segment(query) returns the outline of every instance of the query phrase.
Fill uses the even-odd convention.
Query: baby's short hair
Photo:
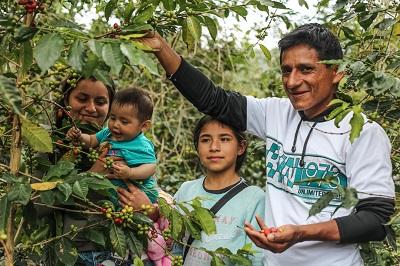
[[[137,111],[137,116],[140,121],[143,122],[151,119],[153,111],[153,103],[149,93],[143,90],[136,88],[132,87],[130,88],[124,89],[117,92],[114,98],[113,105],[118,105],[122,106],[129,105],[134,107]]]

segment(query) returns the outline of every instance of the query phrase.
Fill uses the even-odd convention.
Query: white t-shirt
[[[286,224],[310,224],[328,221],[334,218],[349,215],[352,210],[340,208],[333,214],[336,207],[340,205],[340,199],[335,199],[321,213],[308,218],[311,206],[323,194],[335,188],[333,185],[317,182],[293,184],[304,179],[334,176],[342,186],[355,188],[358,192],[359,199],[376,196],[394,197],[394,186],[392,178],[392,168],[390,158],[390,143],[383,129],[375,122],[366,122],[359,138],[350,144],[349,139],[351,112],[344,118],[337,129],[332,120],[317,123],[309,138],[306,148],[304,159],[305,163],[304,167],[299,166],[305,140],[314,122],[302,121],[298,133],[296,144],[296,152],[291,151],[296,130],[301,118],[288,99],[274,98],[257,99],[249,96],[247,100],[247,131],[265,140],[266,144],[266,173],[267,177],[266,188],[265,221],[268,226],[280,226]],[[332,266],[350,266],[363,265],[358,246],[354,244],[340,244],[332,242],[306,241],[295,245],[279,255],[265,250],[265,262],[270,266],[302,265],[313,266],[327,265]]]

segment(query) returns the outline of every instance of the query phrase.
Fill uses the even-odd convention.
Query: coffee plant
[[[191,139],[191,129],[200,115],[168,82],[149,51],[138,39],[153,30],[157,30],[188,60],[223,87],[260,97],[271,96],[284,96],[280,81],[279,54],[277,50],[268,50],[264,41],[270,29],[283,23],[289,31],[301,23],[291,19],[294,12],[285,1],[246,0],[241,1],[155,0],[130,1],[122,0],[7,0],[0,3],[0,137],[0,253],[5,265],[24,264],[73,265],[77,259],[77,250],[72,241],[78,236],[124,256],[128,251],[133,255],[135,265],[140,265],[140,256],[155,233],[152,222],[145,214],[150,211],[147,205],[136,211],[129,208],[120,209],[106,200],[93,202],[89,196],[94,193],[104,195],[116,188],[103,175],[77,171],[76,165],[81,161],[98,159],[100,151],[95,150],[85,151],[80,144],[69,141],[56,129],[53,109],[68,116],[69,109],[57,106],[63,96],[61,89],[63,81],[73,85],[82,77],[94,77],[106,84],[117,83],[119,88],[133,84],[149,91],[155,103],[153,126],[149,134],[156,147],[158,160],[157,177],[160,187],[173,194],[183,181],[197,178],[202,173]],[[325,63],[339,65],[346,73],[346,79],[341,83],[337,110],[331,118],[339,121],[349,112],[353,111],[351,142],[357,138],[363,127],[360,117],[362,112],[383,126],[391,141],[393,173],[396,183],[396,201],[399,206],[400,150],[400,102],[399,6],[396,1],[336,0],[325,0],[318,3],[314,19],[325,24],[340,37],[345,51],[345,60]],[[179,241],[186,229],[197,239],[202,231],[210,234],[216,229],[209,211],[199,207],[199,201],[177,204],[183,213],[160,198],[160,212],[173,223],[162,236]],[[398,265],[400,257],[397,247],[400,215],[397,211],[391,222],[395,234],[390,234],[387,241],[367,244],[361,247],[366,265]],[[221,20],[228,17],[236,18],[239,24],[251,11],[265,17],[265,22],[255,28],[257,40],[238,40],[229,36],[221,36]],[[251,139],[248,157],[242,175],[251,183],[263,186],[265,181],[264,146],[259,140]],[[235,254],[223,248],[210,252],[213,265],[222,265],[224,257],[239,265],[249,265],[252,252],[250,246],[245,246]],[[89,223],[83,227],[72,225],[69,229],[63,226],[61,212],[69,212],[89,217]],[[355,191],[348,187],[334,192],[342,194],[344,207],[352,207],[358,202]],[[82,25],[76,18],[94,9],[98,15],[90,25]],[[47,154],[56,154],[60,149],[68,151],[55,165],[49,162]],[[312,209],[313,214],[320,211],[330,202],[330,196],[324,196]],[[51,219],[40,215],[41,209],[52,210]],[[171,256],[174,265],[182,265],[182,258]],[[308,7],[307,0],[298,0],[300,5]],[[76,121],[69,119],[69,126],[76,126]],[[105,166],[113,163],[108,159],[104,159]]]

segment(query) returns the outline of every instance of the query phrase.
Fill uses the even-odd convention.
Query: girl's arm
[[[113,166],[114,174],[116,178],[121,179],[143,180],[155,174],[156,170],[156,164],[143,164],[139,166],[135,167],[130,167],[126,165],[117,163],[114,163]]]

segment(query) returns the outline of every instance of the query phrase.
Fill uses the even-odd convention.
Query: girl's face
[[[235,172],[236,160],[238,156],[244,153],[245,149],[245,143],[239,143],[234,133],[231,128],[216,121],[211,121],[203,126],[200,132],[198,147],[198,153],[201,163],[207,169],[207,174],[211,173],[221,173],[229,171]]]
[[[68,104],[72,108],[70,112],[72,117],[80,121],[84,124],[86,123],[95,124],[99,126],[103,124],[106,119],[109,109],[109,96],[108,91],[106,87],[102,82],[85,79],[78,82],[77,86],[73,88],[67,100]]]

